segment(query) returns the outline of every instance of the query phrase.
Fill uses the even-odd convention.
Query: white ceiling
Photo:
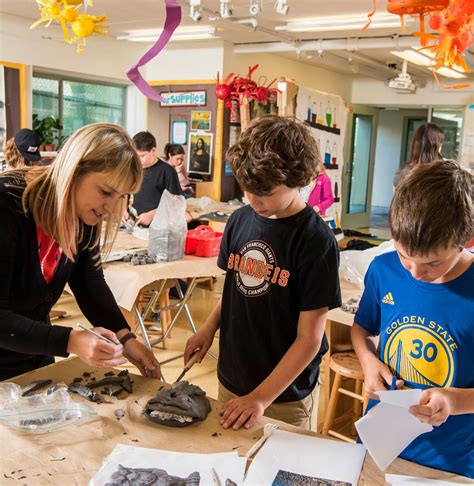
[[[210,11],[219,12],[219,0],[202,0],[202,4],[206,11],[199,25],[212,25],[218,27],[218,37],[235,45],[278,42],[285,41],[291,43],[300,41],[341,38],[388,37],[395,35],[402,35],[400,28],[380,29],[369,29],[363,32],[357,30],[322,32],[288,33],[275,31],[274,27],[294,20],[313,19],[323,16],[346,15],[344,16],[366,15],[372,8],[373,0],[288,0],[290,10],[287,16],[279,15],[274,8],[275,0],[262,0],[263,10],[256,18],[258,25],[257,29],[253,30],[246,26],[220,19],[218,15],[213,16]],[[109,36],[114,37],[138,31],[160,30],[164,21],[164,2],[160,0],[94,0],[94,6],[90,8],[90,13],[98,16],[107,15],[109,19]],[[279,54],[311,64],[320,65],[339,72],[356,73],[355,64],[370,68],[388,77],[390,73],[386,67],[389,62],[400,64],[400,59],[390,54],[390,49],[373,48],[357,50],[358,59],[354,59],[353,65],[340,60],[352,57],[347,50],[325,52],[321,58],[316,51],[290,52]],[[34,0],[0,0],[0,12],[28,19],[32,22],[38,18],[38,8]],[[232,0],[234,20],[249,19],[249,0]],[[179,0],[183,7],[183,18],[181,26],[197,25],[189,18],[189,9],[187,0]],[[425,69],[420,69],[410,65],[410,70],[419,78],[429,77],[430,73]],[[417,22],[407,29],[406,36],[416,30]],[[378,12],[382,13],[385,9],[384,2],[378,2]],[[281,35],[280,39],[272,34]],[[208,19],[216,16],[215,20]]]

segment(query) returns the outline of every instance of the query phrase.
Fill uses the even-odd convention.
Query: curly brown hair
[[[453,246],[462,248],[472,236],[474,231],[473,216],[473,178],[469,173],[461,168],[457,162],[450,160],[441,160],[428,164],[417,164],[396,188],[389,212],[389,221],[392,237],[403,246],[410,255],[426,255],[432,251]]]
[[[242,134],[239,141],[227,150],[226,158],[236,178],[242,189],[258,196],[267,196],[276,186],[284,185],[290,188],[304,187],[317,177],[320,158],[319,150],[308,128],[302,123],[293,118],[270,115],[255,119]]]
[[[31,165],[30,161],[26,161],[17,148],[14,141],[14,136],[6,142],[4,149],[4,159],[8,166],[12,169],[20,169]]]

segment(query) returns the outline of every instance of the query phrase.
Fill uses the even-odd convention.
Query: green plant
[[[56,137],[59,137],[57,132],[63,128],[60,124],[58,119],[52,116],[48,116],[42,119],[39,119],[37,114],[33,114],[33,130],[37,133],[41,140],[41,144],[53,144]]]

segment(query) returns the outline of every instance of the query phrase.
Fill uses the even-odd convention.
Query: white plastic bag
[[[357,250],[348,250],[340,253],[340,273],[344,279],[357,285],[359,289],[364,289],[364,278],[370,264],[375,257],[384,253],[396,250],[392,239],[383,243],[378,246],[361,251]]]
[[[31,433],[43,433],[62,429],[96,419],[98,415],[90,406],[74,402],[71,398],[65,385],[61,383],[51,390],[24,397],[22,395],[22,390],[19,385],[12,383],[0,383],[0,422],[6,425],[21,431]]]
[[[149,241],[148,246],[149,254],[156,257],[157,260],[171,261],[180,259],[184,257],[184,251],[187,226],[185,214],[186,210],[186,199],[182,196],[172,195],[169,191],[165,190],[161,198],[159,206],[149,228]]]

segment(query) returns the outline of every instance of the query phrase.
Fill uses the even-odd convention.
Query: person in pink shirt
[[[324,217],[328,208],[334,203],[334,198],[330,179],[325,170],[324,164],[320,163],[318,169],[319,173],[315,181],[315,183],[308,200],[308,204],[319,214]]]

